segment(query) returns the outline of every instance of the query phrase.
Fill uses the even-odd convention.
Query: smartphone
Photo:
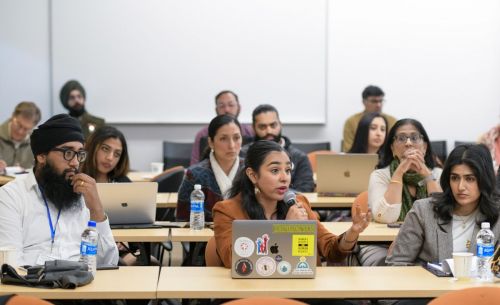
[[[402,222],[396,222],[394,223],[390,223],[386,225],[390,228],[400,228],[402,226]]]
[[[119,269],[119,266],[117,265],[107,264],[103,264],[101,265],[97,265],[97,270],[112,270]]]

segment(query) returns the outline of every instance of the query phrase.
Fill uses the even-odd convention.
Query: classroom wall
[[[422,121],[432,140],[448,140],[449,151],[455,140],[471,141],[500,121],[500,19],[495,16],[500,10],[500,2],[495,0],[475,1],[471,0],[411,1],[385,0],[328,0],[327,101],[326,124],[285,125],[284,133],[296,141],[330,140],[334,150],[339,150],[343,123],[349,115],[362,109],[360,93],[367,84],[380,85],[386,93],[385,111],[397,117],[412,117]],[[0,0],[0,120],[7,119],[16,103],[26,99],[36,101],[42,109],[44,121],[51,115],[50,102],[51,93],[49,0]],[[191,141],[201,124],[119,124],[129,143],[133,169],[148,170],[150,162],[161,160],[162,140]],[[243,99],[241,121],[249,121],[251,109],[246,109]],[[205,103],[213,103],[213,96],[208,96]],[[92,110],[92,101],[88,100],[88,109]]]

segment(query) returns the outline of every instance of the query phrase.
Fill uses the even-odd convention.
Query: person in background
[[[493,167],[497,174],[500,164],[500,124],[497,125],[484,134],[480,136],[478,142],[487,146],[491,154]]]
[[[253,110],[252,117],[253,126],[255,134],[255,141],[264,140],[274,141],[283,147],[289,155],[292,163],[291,183],[290,187],[294,190],[301,192],[313,192],[315,187],[313,176],[312,167],[306,154],[300,150],[294,147],[291,141],[288,137],[282,135],[282,126],[277,109],[273,105],[264,104],[258,106]],[[244,158],[251,143],[243,147],[240,155]]]
[[[128,153],[127,144],[123,133],[114,127],[110,126],[103,126],[93,133],[89,138],[85,146],[88,155],[86,160],[82,167],[82,171],[95,179],[98,183],[121,182],[132,182],[127,176],[130,163]]]
[[[348,152],[349,153],[381,154],[381,148],[382,148],[386,141],[388,132],[387,125],[387,121],[384,116],[379,113],[366,113],[361,119],[356,130],[356,133],[352,147]]]
[[[325,257],[329,261],[340,262],[351,252],[357,241],[359,235],[369,224],[371,217],[370,213],[362,213],[358,210],[357,216],[354,216],[352,226],[345,232],[338,236],[331,233],[320,223],[311,209],[308,201],[304,196],[298,195],[296,204],[289,206],[283,201],[285,193],[289,190],[292,172],[292,163],[285,148],[274,141],[256,141],[249,147],[244,166],[239,172],[234,182],[228,199],[217,203],[213,209],[214,221],[214,233],[217,251],[225,268],[231,268],[232,246],[232,222],[237,219],[298,220],[317,220],[318,237],[317,244],[319,256]]]
[[[34,170],[14,180],[0,188],[0,247],[12,246],[16,248],[18,265],[43,265],[45,261],[57,259],[78,260],[80,256],[80,247],[81,235],[90,219],[96,222],[99,239],[97,254],[97,264],[118,264],[118,253],[111,230],[97,191],[95,179],[79,171],[80,164],[85,161],[87,154],[83,147],[84,139],[79,122],[65,113],[54,116],[32,132],[30,144],[35,160]]]
[[[481,222],[489,222],[495,237],[494,243],[496,249],[500,235],[500,226],[498,222],[500,210],[500,197],[495,188],[495,176],[491,164],[492,160],[488,149],[483,145],[469,145],[458,145],[447,158],[440,180],[443,193],[435,193],[432,197],[416,201],[407,215],[395,241],[392,253],[387,256],[387,265],[409,266],[414,265],[424,265],[428,262],[441,262],[452,257],[452,252],[470,252],[476,255],[476,237],[481,227]]]
[[[63,106],[69,111],[69,115],[79,120],[82,128],[85,139],[99,128],[105,125],[105,120],[102,118],[94,116],[87,112],[85,105],[86,103],[86,93],[84,88],[78,81],[74,80],[70,80],[64,84],[60,92],[60,100]]]
[[[10,118],[0,125],[0,173],[4,173],[7,166],[19,166],[25,169],[29,169],[33,167],[34,163],[34,157],[30,147],[30,135],[34,127],[37,125],[41,118],[41,114],[40,110],[35,103],[25,101],[18,104],[15,108]]]
[[[379,87],[370,85],[363,90],[362,95],[362,99],[364,107],[364,111],[355,114],[349,117],[346,121],[344,125],[343,132],[343,140],[342,151],[345,152],[349,151],[351,149],[359,122],[363,116],[367,113],[381,113],[385,117],[388,124],[388,130],[393,126],[396,121],[395,118],[387,114],[382,113],[382,109],[384,101],[385,94]]]
[[[225,90],[218,93],[215,97],[215,110],[217,115],[221,115],[225,114],[234,116],[237,120],[241,110],[241,104],[240,106],[238,95],[232,91],[228,90]],[[202,138],[208,136],[208,126],[205,126],[196,134],[192,149],[190,165],[194,165],[200,161],[200,157],[202,157],[203,153],[200,149],[200,142]],[[248,124],[240,124],[242,137],[253,137],[254,135],[252,127]]]
[[[401,119],[395,123],[388,135],[387,142],[383,149],[382,157],[375,171],[371,174],[368,189],[368,203],[376,222],[385,223],[392,223],[405,220],[406,215],[411,208],[415,200],[426,198],[432,194],[443,191],[438,181],[442,172],[441,168],[436,167],[429,138],[421,123],[413,119]],[[358,259],[362,265],[385,265],[388,247],[376,245],[362,246],[358,254]]]
[[[178,193],[178,200],[176,212],[176,219],[179,221],[189,221],[190,213],[190,195],[194,188],[194,184],[200,184],[205,197],[205,221],[212,221],[212,209],[216,202],[227,198],[227,192],[230,188],[234,178],[238,170],[242,165],[242,161],[239,157],[242,142],[242,138],[240,124],[234,116],[222,114],[215,117],[210,123],[208,129],[208,144],[210,149],[205,152],[204,157],[202,161],[189,167],[186,172]]]

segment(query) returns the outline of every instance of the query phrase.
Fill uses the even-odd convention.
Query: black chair
[[[177,142],[163,141],[163,155],[164,169],[166,169],[177,166],[183,166],[187,168],[190,164],[190,160],[192,149],[192,143],[181,143]]]
[[[476,144],[476,142],[472,141],[455,141],[454,143],[454,147],[456,147],[460,145],[471,144]]]
[[[431,141],[430,144],[435,155],[438,157],[442,164],[445,162],[448,154],[447,149],[447,142],[445,141]]]
[[[200,138],[199,146],[199,150],[200,154],[199,159],[201,161],[206,148],[208,147],[208,137],[205,136],[205,137]],[[254,139],[254,137],[250,136],[243,136],[242,139],[242,146],[246,144],[251,143]]]
[[[292,146],[302,151],[307,154],[313,151],[326,150],[331,150],[331,147],[330,142],[326,142],[306,143],[300,143],[292,142]]]

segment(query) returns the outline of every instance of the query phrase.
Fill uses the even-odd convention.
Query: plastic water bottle
[[[490,263],[494,253],[494,235],[490,228],[490,224],[487,222],[481,222],[481,229],[477,235],[477,248],[478,266],[477,271],[479,280],[484,281],[493,281],[493,276]]]
[[[190,196],[191,207],[190,216],[190,226],[191,230],[203,230],[205,223],[204,206],[204,202],[205,196],[201,189],[201,184],[195,184],[192,192]]]
[[[96,227],[96,222],[92,221],[88,221],[88,227],[83,231],[81,239],[80,252],[80,262],[84,262],[88,265],[88,269],[92,274],[95,278],[97,263],[96,258],[97,254],[98,242],[98,233]]]

